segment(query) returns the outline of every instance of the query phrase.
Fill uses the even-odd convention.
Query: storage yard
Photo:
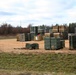
[[[75,75],[76,73],[76,57],[75,59],[76,55],[76,34],[74,33],[68,33],[68,31],[64,26],[60,26],[60,31],[58,26],[54,26],[52,29],[48,27],[50,29],[45,29],[45,32],[44,29],[39,29],[38,31],[38,27],[34,27],[34,31],[30,31],[30,33],[19,33],[16,37],[15,39],[3,39],[5,38],[1,39],[0,40],[0,69],[2,69],[3,71],[1,72],[7,73],[4,70],[7,70],[9,75],[11,74],[9,72],[9,70],[17,70],[16,72],[15,72],[11,72],[12,74],[10,75],[14,75],[18,72],[17,71],[22,71],[21,72],[17,74],[16,75],[26,75],[24,74],[33,75],[42,75],[41,71],[42,72],[43,70],[43,74],[44,75],[46,74],[44,72],[47,72],[47,74],[45,75],[65,75],[69,74],[67,75]],[[38,71],[38,74],[32,74],[33,71]],[[25,71],[31,71],[31,73],[27,72]],[[52,73],[53,71],[55,73],[53,74]],[[49,74],[48,71],[49,72],[51,73]]]
[[[17,53],[21,54],[19,53],[27,53],[25,54],[30,53],[50,53],[48,52],[53,53],[67,53],[76,54],[76,50],[69,50],[69,42],[67,39],[65,42],[65,48],[57,50],[45,50],[44,47],[44,41],[33,41],[21,42],[16,40],[18,39],[6,39],[4,40],[0,40],[0,52],[6,52]],[[38,43],[39,45],[39,49],[33,50],[25,49],[26,47],[25,48],[26,43]]]
[[[55,53],[76,53],[76,36],[75,32],[72,33],[71,31],[69,34],[68,30],[68,26],[64,26],[62,25],[60,26],[51,26],[53,27],[38,26],[30,27],[30,33],[21,33],[17,35],[16,39],[8,39],[0,40],[0,52],[6,52],[21,53],[32,53],[30,52],[35,53],[50,53],[48,52]],[[73,32],[74,31],[73,27],[75,28],[76,25],[74,25],[72,28],[72,25],[69,26],[70,32],[73,28]]]

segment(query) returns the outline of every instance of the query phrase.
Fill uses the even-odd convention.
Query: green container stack
[[[31,48],[31,44],[30,43],[26,43],[26,49],[30,49]]]
[[[69,48],[70,50],[75,49],[76,49],[76,34],[71,34],[69,37]]]
[[[36,26],[32,26],[34,27],[30,27],[30,32],[31,40],[34,40],[34,36],[37,36],[38,34],[38,27]]]
[[[63,39],[65,40],[68,39],[68,32],[64,31],[66,32],[59,33],[61,34]]]
[[[58,37],[60,38],[52,37],[45,37],[44,40],[44,46],[45,50],[56,50],[61,49],[65,47],[65,42],[62,38]]]
[[[61,44],[61,48],[64,48],[65,46],[65,40],[60,40]]]
[[[45,26],[38,26],[38,33],[42,35],[44,35]]]
[[[27,33],[28,37],[28,41],[31,41],[31,33]]]
[[[44,44],[45,50],[50,50],[51,48],[51,37],[45,37],[44,40]]]
[[[39,49],[39,44],[37,43],[33,43],[31,44],[32,48],[33,49]]]
[[[38,26],[32,26],[34,27],[30,27],[30,33],[35,33],[36,36],[38,33]]]
[[[57,50],[62,48],[61,45],[61,40],[60,42],[61,38],[57,38],[53,37],[51,39],[51,49],[53,50]]]
[[[36,26],[35,25],[34,30],[35,35],[38,35],[38,27]]]
[[[26,43],[26,49],[31,49],[29,50],[35,49],[39,49],[39,44],[38,43],[34,43],[30,44],[31,43]]]
[[[34,40],[35,33],[33,32],[31,32],[30,35],[31,36],[31,40]]]

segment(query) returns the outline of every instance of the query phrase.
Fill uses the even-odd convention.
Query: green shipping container
[[[26,43],[26,49],[31,49],[29,50],[35,49],[39,49],[39,44],[38,43],[34,43],[30,44],[31,43]]]
[[[76,49],[76,34],[71,34],[69,37],[69,49],[72,49],[70,50],[75,49]]]
[[[51,39],[51,49],[53,50],[57,50],[62,48],[61,45],[61,40],[60,42],[61,38],[57,38],[53,37]]]
[[[26,49],[27,49],[31,48],[31,44],[30,43],[26,43]]]
[[[30,27],[30,33],[35,33],[36,36],[38,33],[38,26],[32,26],[34,27]]]
[[[35,35],[38,35],[38,27],[36,26],[35,25],[34,30]]]
[[[28,33],[28,41],[31,41],[31,33]]]
[[[51,38],[49,37],[45,37],[44,40],[44,44],[45,50],[50,50],[51,48]]]
[[[30,33],[31,39],[32,40],[34,40],[35,33],[33,32],[34,33]]]
[[[64,48],[65,46],[65,40],[60,40],[61,42],[61,48]]]
[[[33,43],[32,45],[31,43],[32,49],[39,49],[39,44],[37,43]]]

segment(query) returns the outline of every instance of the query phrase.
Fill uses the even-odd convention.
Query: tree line
[[[29,33],[30,31],[30,27],[28,26],[27,28],[19,26],[15,27],[10,24],[5,23],[5,24],[0,25],[0,35],[15,35],[19,33]]]
[[[30,24],[26,27],[17,26],[15,27],[10,24],[5,23],[1,25],[0,26],[0,35],[15,35],[19,33],[29,33],[30,31],[31,24]],[[76,23],[69,23],[69,26],[66,25],[68,24],[64,24],[63,26],[67,26],[69,31],[67,32],[70,33],[75,33],[76,31]],[[47,25],[42,25],[40,26],[45,27]],[[57,24],[54,26],[59,26],[59,24]],[[51,26],[49,27],[51,27],[54,25]]]

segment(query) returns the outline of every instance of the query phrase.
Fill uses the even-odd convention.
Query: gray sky
[[[47,24],[45,25],[57,24],[55,23],[62,24],[67,23],[76,22],[76,0],[0,0],[0,24],[4,23],[8,23],[14,26],[21,25],[23,27],[25,27],[29,24],[38,25]]]

